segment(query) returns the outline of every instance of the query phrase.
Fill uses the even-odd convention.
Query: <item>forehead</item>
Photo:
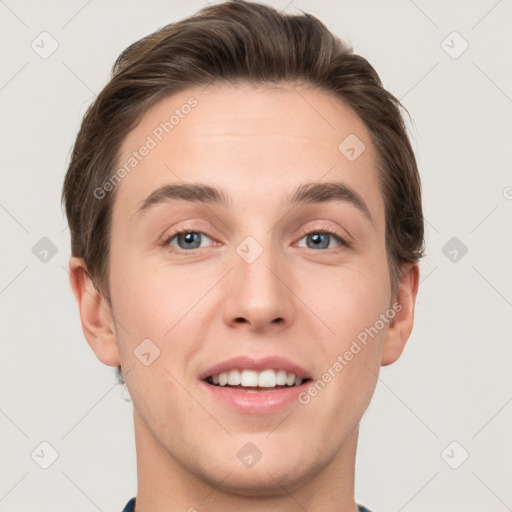
[[[248,205],[247,199],[258,198],[257,207],[281,204],[285,195],[304,182],[342,181],[362,194],[374,217],[383,216],[383,203],[379,188],[375,164],[376,156],[368,131],[360,118],[339,99],[323,91],[296,86],[260,87],[244,84],[190,88],[161,100],[146,112],[139,124],[126,136],[119,153],[118,167],[126,170],[119,181],[113,216],[131,216],[157,187],[168,183],[201,182],[229,191],[231,204]]]

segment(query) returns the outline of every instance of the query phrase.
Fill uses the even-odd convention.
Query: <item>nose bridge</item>
[[[231,287],[224,309],[225,321],[229,324],[246,322],[254,329],[260,330],[270,324],[276,324],[289,325],[293,320],[294,309],[293,296],[286,284],[290,279],[283,255],[272,236],[264,234],[255,236],[247,236],[236,246],[233,256],[233,264],[234,268],[231,274]]]

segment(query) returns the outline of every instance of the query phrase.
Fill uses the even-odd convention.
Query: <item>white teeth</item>
[[[258,381],[258,386],[261,387],[275,387],[276,385],[276,372],[273,370],[264,370],[259,374]]]
[[[227,384],[228,380],[228,372],[221,372],[218,377],[219,377],[219,384],[220,386],[224,386]]]
[[[243,370],[241,374],[241,385],[244,386],[249,387],[253,387],[258,386],[258,372],[257,372],[253,370]]]
[[[287,377],[287,372],[283,370],[279,370],[276,374],[276,384],[279,385],[286,385]]]
[[[228,380],[227,384],[229,385],[236,386],[240,385],[241,381],[240,376],[240,372],[237,370],[231,370],[228,374]]]
[[[222,386],[231,385],[229,386],[258,387],[273,388],[277,386],[300,386],[304,380],[292,373],[288,373],[284,370],[279,370],[267,369],[260,372],[253,370],[242,370],[234,369],[232,370],[223,372],[211,376],[213,384]]]

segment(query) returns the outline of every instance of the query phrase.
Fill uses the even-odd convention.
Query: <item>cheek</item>
[[[389,310],[389,290],[387,266],[380,263],[377,257],[373,263],[368,261],[364,264],[338,270],[337,275],[331,280],[323,279],[325,293],[318,293],[316,299],[322,306],[319,315],[334,332],[322,341],[324,355],[321,382],[318,386],[319,391],[326,384],[327,391],[322,393],[319,403],[325,400],[325,407],[329,403],[335,403],[339,406],[332,410],[333,416],[344,415],[348,409],[355,414],[354,418],[365,409],[374,391],[379,370],[383,343],[388,326],[393,317]],[[381,318],[388,312],[387,322]]]
[[[153,423],[158,424],[156,417],[160,415],[161,422],[165,424],[165,415],[170,412],[164,407],[150,407],[149,404],[159,403],[163,399],[168,400],[168,407],[177,407],[175,398],[179,396],[180,388],[176,381],[182,382],[184,363],[188,341],[185,322],[180,320],[185,315],[190,291],[177,283],[169,283],[163,275],[134,261],[118,265],[111,276],[111,283],[114,313],[121,327],[117,329],[117,339],[121,364],[130,394],[140,413],[147,418],[152,418]]]
[[[181,266],[173,267],[159,259],[155,264],[135,257],[130,260],[126,259],[114,267],[111,276],[111,285],[116,319],[124,326],[118,332],[119,349],[130,359],[135,349],[144,339],[151,339],[159,348],[163,357],[157,362],[162,364],[168,350],[173,350],[173,362],[176,354],[183,354],[182,347],[188,346],[190,351],[190,342],[201,323],[197,318],[204,320],[208,314],[205,310],[210,302],[202,298],[218,279],[217,275],[204,275]]]
[[[164,320],[162,316],[165,309],[169,307],[170,294],[164,296],[165,286],[156,287],[154,280],[135,259],[126,258],[119,260],[112,259],[116,263],[111,266],[110,282],[114,314],[117,323],[116,330],[117,340],[123,372],[132,371],[137,374],[145,369],[145,362],[142,354],[149,353],[152,361],[151,366],[152,371],[159,366],[162,334],[171,327]],[[144,376],[138,374],[137,379],[129,379],[135,381],[148,377],[150,372],[144,372]]]
[[[367,267],[363,269],[346,271],[324,288],[325,293],[316,295],[317,304],[323,305],[319,315],[334,333],[323,339],[321,349],[317,352],[323,363],[318,383],[312,392],[320,409],[330,409],[333,422],[356,421],[367,407],[375,388],[380,364],[382,348],[387,328],[393,316],[389,315],[387,322],[382,320],[382,316],[389,312],[389,299],[386,272],[369,272]],[[304,396],[304,402],[314,398]],[[337,404],[334,408],[328,404]]]
[[[342,345],[354,338],[365,328],[374,324],[381,314],[386,312],[389,306],[390,294],[388,269],[377,260],[373,266],[371,263],[351,266],[330,271],[329,275],[324,275],[320,279],[316,276],[308,290],[317,290],[309,295],[311,300],[317,305],[326,323],[335,332],[334,336]]]

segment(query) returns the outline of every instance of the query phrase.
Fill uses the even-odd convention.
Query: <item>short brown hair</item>
[[[267,5],[239,0],[233,0],[203,8],[193,16],[167,25],[127,47],[115,61],[110,80],[87,110],[78,133],[65,179],[62,194],[71,235],[72,255],[83,258],[90,276],[98,291],[111,303],[109,284],[109,246],[112,210],[117,187],[100,199],[93,193],[114,174],[122,141],[151,106],[164,97],[198,85],[246,82],[256,85],[277,85],[291,81],[322,90],[340,99],[361,118],[368,130],[376,150],[379,181],[385,204],[386,235],[385,239],[391,286],[394,293],[398,288],[402,264],[419,260],[424,254],[424,224],[422,211],[420,178],[415,158],[401,113],[402,106],[397,98],[385,90],[377,73],[366,59],[354,53],[352,48],[330,32],[324,24],[311,14],[289,15]],[[122,375],[118,366],[118,378]]]

